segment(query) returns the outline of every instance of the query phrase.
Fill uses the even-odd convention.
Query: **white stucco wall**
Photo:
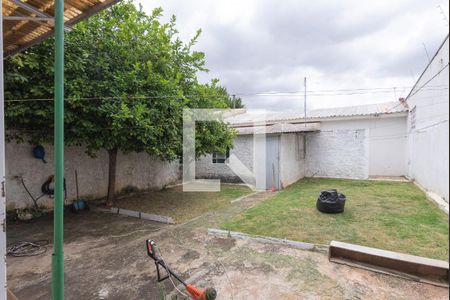
[[[220,179],[226,182],[243,182],[231,169],[226,163],[222,164],[214,163],[212,161],[212,155],[210,154],[199,158],[196,162],[196,177],[204,179]],[[234,155],[251,171],[253,171],[253,135],[240,135],[235,138],[234,143],[234,147],[230,151],[230,155]]]
[[[283,188],[306,176],[365,179],[371,176],[407,176],[407,113],[399,113],[390,115],[344,118],[339,119],[333,118],[321,120],[321,131],[302,134],[282,134],[280,138],[280,180]],[[196,164],[196,174],[198,178],[219,178],[229,182],[241,182],[226,164],[213,164],[211,154],[198,160]],[[236,138],[234,147],[230,153],[236,155],[251,171],[253,162],[253,135],[241,135]],[[306,136],[306,156],[304,159],[300,154],[303,150],[303,135]]]
[[[369,176],[407,176],[407,157],[406,153],[407,149],[407,116],[396,118],[372,119],[368,128],[369,132]]]
[[[300,179],[304,177],[306,169],[305,158],[305,146],[304,142],[305,138],[302,134],[291,133],[289,134],[282,134],[280,138],[280,176],[281,186],[284,188],[294,183]]]
[[[23,177],[26,185],[35,198],[41,195],[41,186],[50,175],[54,174],[53,161],[53,146],[45,146],[47,165],[32,156],[32,146],[26,144],[6,143],[7,199],[7,209],[22,208],[34,205],[17,176]],[[84,198],[99,198],[107,195],[108,181],[108,156],[105,150],[98,152],[96,158],[91,158],[87,155],[82,147],[65,147],[65,174],[68,196],[66,201],[68,205],[76,198],[75,169],[78,173],[78,177],[80,196]],[[178,180],[180,175],[178,162],[164,162],[145,153],[133,153],[125,155],[119,152],[117,161],[116,190],[119,191],[128,186],[132,186],[141,189],[159,189]],[[39,204],[49,208],[53,206],[53,199],[47,196],[39,200]]]
[[[307,176],[342,178],[368,178],[368,158],[367,133],[365,129],[345,130],[338,129],[307,134],[306,144],[307,149],[306,153],[307,169]]]
[[[304,137],[300,134],[291,133],[293,134],[282,134],[280,137],[279,169],[281,185],[285,187],[295,182],[304,177],[305,166],[304,162],[303,149],[304,146],[303,141]],[[196,163],[196,178],[218,178],[226,182],[242,182],[242,180],[231,170],[227,164],[218,164],[212,163],[212,155],[207,155],[200,158]],[[253,150],[254,144],[253,135],[238,135],[234,142],[234,146],[230,151],[230,155],[236,155],[249,170],[253,172]]]
[[[406,147],[407,143],[406,124],[406,113],[386,116],[345,119],[326,119],[321,122],[321,132],[307,135],[307,161],[308,171],[307,176],[335,177],[364,179],[370,176],[405,176],[407,172],[407,165]]]
[[[415,110],[415,122],[413,121],[414,117],[414,113],[410,112],[408,120],[408,174],[410,178],[415,180],[426,189],[442,197],[448,202],[449,198],[449,79],[449,43],[448,37],[416,85],[407,101],[411,111]]]

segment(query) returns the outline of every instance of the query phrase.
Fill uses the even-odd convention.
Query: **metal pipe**
[[[17,6],[29,12],[30,13],[34,14],[38,17],[41,17],[41,21],[45,21],[54,22],[54,18],[50,15],[31,5],[27,3],[20,0],[11,0],[12,3]],[[70,32],[71,28],[66,26],[65,29]],[[40,20],[28,20],[37,22]],[[43,20],[47,18],[50,20]],[[8,17],[11,18],[15,18],[13,17]]]
[[[304,111],[305,127],[306,127],[307,110],[307,79],[305,76],[304,81]]]
[[[55,130],[54,134],[55,170],[54,211],[54,250],[52,258],[52,299],[56,300],[60,300],[64,299],[64,251],[63,247],[64,229],[64,136],[64,0],[55,0],[55,94],[55,99],[54,124]]]
[[[187,283],[176,273],[168,266],[167,266],[163,260],[159,260],[155,262],[160,265],[165,269],[166,269],[167,273],[174,277],[176,279],[182,284],[186,287],[187,285]]]
[[[2,9],[3,1],[0,0],[0,184],[0,243],[0,299],[6,299],[6,214],[5,181],[5,142],[5,134],[4,111],[4,88],[3,47],[3,13]]]
[[[41,17],[23,16],[6,16],[2,18],[4,19],[2,20],[9,21],[26,21],[43,22],[54,22],[54,18],[50,17]]]

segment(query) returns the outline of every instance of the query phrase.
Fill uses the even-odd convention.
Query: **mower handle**
[[[172,276],[185,286],[187,290],[191,296],[194,300],[215,300],[217,295],[216,290],[212,288],[208,288],[202,291],[189,284],[189,285],[174,272],[172,271],[158,255],[158,248],[155,241],[148,239],[146,242],[147,252],[148,256],[152,258],[155,262],[157,270],[158,282],[161,282],[168,278]],[[168,274],[166,277],[162,278],[160,276],[160,266],[166,270]]]

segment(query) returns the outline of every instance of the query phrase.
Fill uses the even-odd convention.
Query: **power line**
[[[109,101],[132,100],[142,100],[165,99],[179,99],[196,97],[203,98],[217,98],[222,96],[212,95],[185,95],[181,96],[177,95],[162,95],[158,96],[140,96],[118,97],[91,97],[69,98],[64,99],[67,101]],[[369,94],[392,93],[394,88],[383,88],[384,90],[380,88],[376,88],[372,89],[364,89],[346,90],[349,92],[338,92],[345,90],[311,91],[308,92],[307,96],[313,97],[334,96],[345,96]],[[282,92],[255,93],[249,94],[237,93],[234,95],[243,96],[259,96],[257,97],[266,96],[293,97],[300,97],[301,93],[305,93],[305,91],[286,91]],[[5,100],[6,103],[23,102],[41,102],[54,101],[54,98],[31,98],[27,99],[11,99]],[[442,85],[440,86],[431,86],[427,87],[423,86],[420,90],[435,91],[447,90],[449,89],[448,85]]]
[[[407,86],[399,87],[395,86],[397,87],[385,87],[367,88],[345,89],[338,89],[316,90],[312,90],[308,92],[311,93],[318,93],[339,92],[346,92],[361,91],[365,91],[384,90],[391,91],[394,89],[409,89],[415,87],[413,86]],[[300,94],[304,92],[304,90],[297,90],[295,91],[270,91],[255,93],[250,94],[240,93],[240,95],[268,95],[289,94]],[[438,88],[447,87],[448,89],[448,85],[437,85],[435,86],[430,86],[430,88]]]
[[[446,112],[448,113],[437,114],[418,119],[418,121],[428,120],[437,118],[442,117],[448,117],[450,113]],[[20,128],[10,128],[7,130],[12,131],[37,132],[42,131],[38,129]],[[372,130],[376,129],[392,127],[396,127],[399,125],[395,124],[394,124],[379,126],[375,124],[374,126],[371,126],[367,128]],[[113,130],[118,128],[112,127],[96,127],[91,130],[93,132],[100,130]],[[137,126],[128,126],[126,127],[122,127],[119,129],[143,129],[148,127]],[[432,106],[440,103],[433,103],[435,104],[424,105],[421,107],[425,107]],[[158,125],[151,125],[149,127],[155,127]],[[67,128],[69,131],[74,128]],[[321,131],[324,132],[334,132],[332,131]],[[274,119],[270,121],[278,121]],[[283,120],[277,120],[281,122]],[[442,103],[446,103],[444,102],[439,102]]]
[[[449,122],[448,118],[447,120],[443,120],[439,122],[437,122],[415,130],[415,132],[420,133],[425,133],[420,131],[431,128],[445,123]]]
[[[409,137],[405,134],[400,134],[398,135],[388,135],[370,136],[369,134],[368,139],[371,140],[385,140],[394,139],[405,138]],[[10,129],[24,132],[39,132],[39,130],[34,129]],[[124,129],[139,129],[143,127],[124,127],[126,128],[121,128]],[[111,128],[97,128],[95,129],[104,131],[108,130],[111,130]],[[335,131],[319,131],[322,133],[335,133]],[[349,130],[352,131],[354,130]]]
[[[429,83],[442,73],[449,65],[449,63],[447,63],[444,67],[428,80],[420,87],[414,90],[414,87],[413,89],[409,95],[407,96],[407,100],[408,99],[416,94],[427,86],[428,84]]]

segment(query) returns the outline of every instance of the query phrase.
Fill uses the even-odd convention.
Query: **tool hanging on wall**
[[[88,208],[87,203],[84,199],[80,199],[79,194],[78,175],[77,170],[75,170],[75,175],[76,193],[76,200],[73,201],[72,206],[72,211],[74,212],[78,212],[82,210],[84,210]]]
[[[26,185],[24,180],[22,176],[18,176],[25,190],[32,200],[34,204],[34,208],[39,211],[38,200],[45,196],[45,194],[44,193],[39,196],[35,198],[31,193],[27,186]]]
[[[18,179],[21,183],[25,190],[32,200],[33,202],[34,208],[36,211],[40,211],[40,209],[38,205],[38,200],[39,200],[45,196],[53,197],[54,193],[53,184],[54,186],[54,176],[52,175],[48,177],[48,179],[42,184],[41,189],[41,193],[42,194],[37,197],[33,196],[33,195],[30,190],[25,183],[24,178],[21,176],[15,176],[14,178]],[[66,181],[64,178],[64,188],[65,198],[67,198],[67,194]],[[78,197],[78,189],[77,191],[77,199]]]
[[[161,256],[155,241],[151,240],[147,240],[146,243],[148,256],[154,260],[156,266],[158,282],[161,282],[165,280],[169,279],[177,290],[178,290],[172,280],[172,277],[179,281],[182,285],[183,284],[187,291],[190,295],[192,299],[197,300],[214,300],[217,296],[217,291],[213,288],[208,288],[202,291],[190,284],[188,284],[167,265]],[[167,276],[161,277],[160,267],[166,270]]]
[[[43,146],[39,145],[38,145],[34,147],[32,151],[33,152],[33,156],[37,159],[39,159],[43,161],[46,165],[47,161],[45,159],[45,150]]]
[[[51,197],[53,197],[54,193],[54,175],[50,175],[46,181],[45,181],[41,187],[41,189],[42,193]],[[65,199],[67,198],[67,194],[66,181],[64,177],[63,187],[65,195]]]

